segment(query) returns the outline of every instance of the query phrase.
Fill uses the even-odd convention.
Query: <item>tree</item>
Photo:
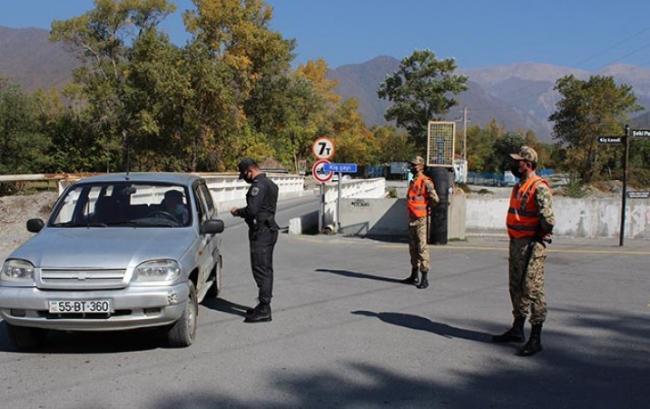
[[[617,85],[612,76],[592,76],[586,81],[577,79],[572,74],[559,79],[556,83],[555,88],[561,95],[561,99],[557,105],[557,110],[548,118],[554,122],[554,137],[566,145],[567,157],[570,162],[567,166],[576,170],[583,182],[588,183],[598,178],[606,171],[611,171],[611,167],[615,162],[616,148],[598,145],[597,140],[598,135],[620,135],[623,131],[623,124],[627,122],[629,114],[639,109],[631,87],[627,85]]]
[[[46,152],[50,145],[49,137],[39,131],[35,99],[23,93],[17,85],[10,84],[7,80],[0,79],[0,174],[15,174],[37,172],[41,171],[49,165],[49,159]]]
[[[419,150],[425,150],[428,121],[440,119],[456,102],[453,96],[467,89],[466,85],[467,77],[453,74],[457,66],[453,59],[437,60],[433,52],[425,50],[415,52],[410,56],[402,60],[398,71],[389,76],[379,87],[378,94],[380,98],[389,100],[392,104],[385,113],[386,120],[390,121],[395,120],[398,126],[407,129]]]
[[[375,164],[384,164],[392,162],[400,162],[409,160],[416,154],[416,150],[412,140],[410,140],[406,132],[397,130],[395,127],[387,126],[383,127],[377,127],[372,130],[375,143],[375,147],[373,155]]]
[[[134,94],[127,83],[130,70],[130,47],[144,36],[151,35],[163,18],[175,10],[175,6],[166,0],[95,0],[95,7],[83,15],[66,20],[53,22],[50,39],[54,41],[62,41],[74,49],[84,64],[74,72],[74,81],[80,85],[82,98],[88,105],[88,112],[93,131],[106,151],[106,155],[113,163],[125,162],[127,155],[126,139],[136,128],[141,127],[142,118],[138,119],[129,107],[129,98]]]

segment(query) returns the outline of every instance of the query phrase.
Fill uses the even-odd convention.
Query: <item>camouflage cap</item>
[[[423,165],[425,164],[425,160],[420,156],[415,156],[409,163],[413,165],[417,165],[421,164]]]
[[[514,153],[510,154],[511,157],[516,160],[525,160],[533,163],[537,163],[538,159],[538,157],[537,152],[533,149],[527,146],[522,146],[519,153]]]

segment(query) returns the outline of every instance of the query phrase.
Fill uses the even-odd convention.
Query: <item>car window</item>
[[[139,182],[116,182],[114,183],[82,183],[70,189],[61,200],[50,220],[50,226],[59,227],[79,227],[83,226],[106,227],[118,227],[122,226],[131,227],[179,227],[191,225],[191,215],[186,188],[180,185],[158,184]]]
[[[216,214],[212,198],[208,188],[205,184],[200,184],[198,192],[200,197],[202,201],[205,205],[207,213],[209,219],[214,218]]]
[[[204,200],[199,191],[198,186],[195,185],[193,190],[194,194],[197,212],[199,216],[199,220],[201,224],[202,223],[205,222],[208,218],[205,201]]]

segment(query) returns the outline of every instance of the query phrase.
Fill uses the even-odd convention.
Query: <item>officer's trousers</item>
[[[259,294],[258,298],[260,303],[270,304],[272,296],[273,282],[273,251],[278,238],[278,231],[263,228],[255,231],[249,231],[250,254],[251,265],[253,276],[259,290]]]

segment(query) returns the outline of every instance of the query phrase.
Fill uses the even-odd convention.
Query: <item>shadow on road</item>
[[[448,338],[457,338],[482,342],[489,342],[491,335],[486,333],[454,327],[443,323],[435,322],[420,316],[410,314],[383,312],[379,313],[368,311],[353,311],[352,314],[378,318],[382,321],[391,324],[411,329],[429,332]]]
[[[315,272],[322,272],[334,274],[339,275],[346,277],[355,278],[367,279],[385,282],[397,283],[401,283],[401,279],[384,277],[365,273],[354,272],[346,270],[326,269],[316,269]]]
[[[151,350],[167,347],[166,339],[161,331],[156,329],[145,329],[128,331],[108,332],[72,332],[48,331],[44,345],[29,351],[17,351],[9,339],[5,322],[0,322],[0,352],[13,352],[45,354],[102,354]]]
[[[246,310],[252,307],[242,305],[231,302],[222,298],[215,298],[217,299],[206,300],[201,304],[210,309],[226,313],[243,317],[246,315]]]

